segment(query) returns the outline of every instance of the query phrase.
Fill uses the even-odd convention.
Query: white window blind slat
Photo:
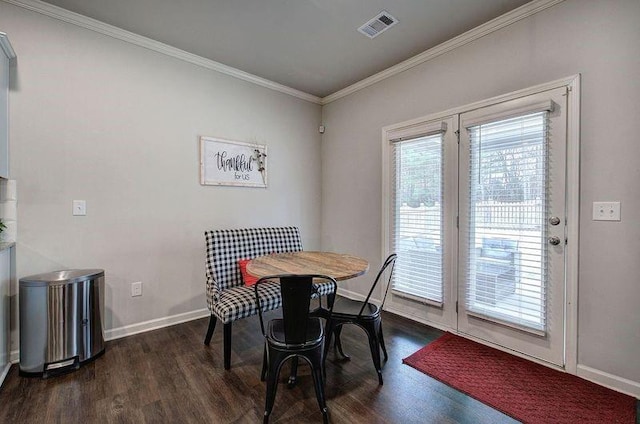
[[[391,232],[392,248],[398,255],[391,285],[394,293],[439,304],[443,303],[443,255],[442,244],[443,222],[442,215],[443,193],[443,132],[447,127],[441,124],[431,124],[421,129],[423,135],[415,134],[409,139],[393,139],[391,147],[392,151],[392,193]],[[424,135],[427,130],[437,131],[434,134]],[[398,134],[408,138],[410,133]]]

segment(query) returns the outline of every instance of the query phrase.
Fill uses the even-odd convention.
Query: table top
[[[247,265],[247,272],[252,275],[259,278],[272,275],[285,274],[313,274],[326,275],[332,277],[338,281],[353,278],[362,275],[368,271],[369,267],[368,261],[352,255],[329,252],[305,251],[285,253],[279,253],[258,257],[250,261]]]

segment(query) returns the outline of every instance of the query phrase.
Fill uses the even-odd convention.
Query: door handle
[[[555,216],[553,216],[549,218],[549,223],[554,226],[558,225],[561,221],[559,217]]]
[[[555,236],[553,236],[548,238],[548,242],[552,245],[559,245],[561,241],[559,237]]]

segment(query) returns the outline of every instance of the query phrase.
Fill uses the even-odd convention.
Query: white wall
[[[576,74],[582,73],[580,217],[578,370],[593,368],[596,373],[611,374],[615,385],[623,379],[631,380],[626,388],[640,393],[640,283],[640,198],[638,189],[640,148],[636,125],[640,112],[640,3],[636,0],[568,0],[542,12],[386,80],[331,103],[323,107],[323,119],[326,129],[322,142],[323,171],[322,176],[322,246],[326,249],[350,252],[370,259],[373,267],[381,263],[381,127]],[[618,200],[622,202],[622,222],[592,222],[591,203],[600,200]],[[344,287],[363,294],[366,286],[355,280]]]
[[[11,175],[18,185],[18,210],[17,277],[66,268],[103,268],[106,272],[106,329],[112,329],[206,308],[204,292],[204,231],[208,229],[258,226],[299,225],[305,248],[320,247],[320,137],[317,130],[322,113],[319,106],[4,3],[0,1],[0,30],[7,33],[19,58],[12,74],[11,107]],[[203,186],[199,185],[199,134],[267,144],[269,151],[269,189]],[[72,199],[87,200],[87,217],[74,217],[71,213]],[[130,282],[143,281],[143,297],[130,297]],[[14,316],[13,349],[18,349]]]

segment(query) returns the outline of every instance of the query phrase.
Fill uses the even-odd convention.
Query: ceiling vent
[[[384,10],[375,17],[360,27],[358,31],[370,38],[374,38],[394,25],[398,22],[397,19],[390,15],[387,11]]]

